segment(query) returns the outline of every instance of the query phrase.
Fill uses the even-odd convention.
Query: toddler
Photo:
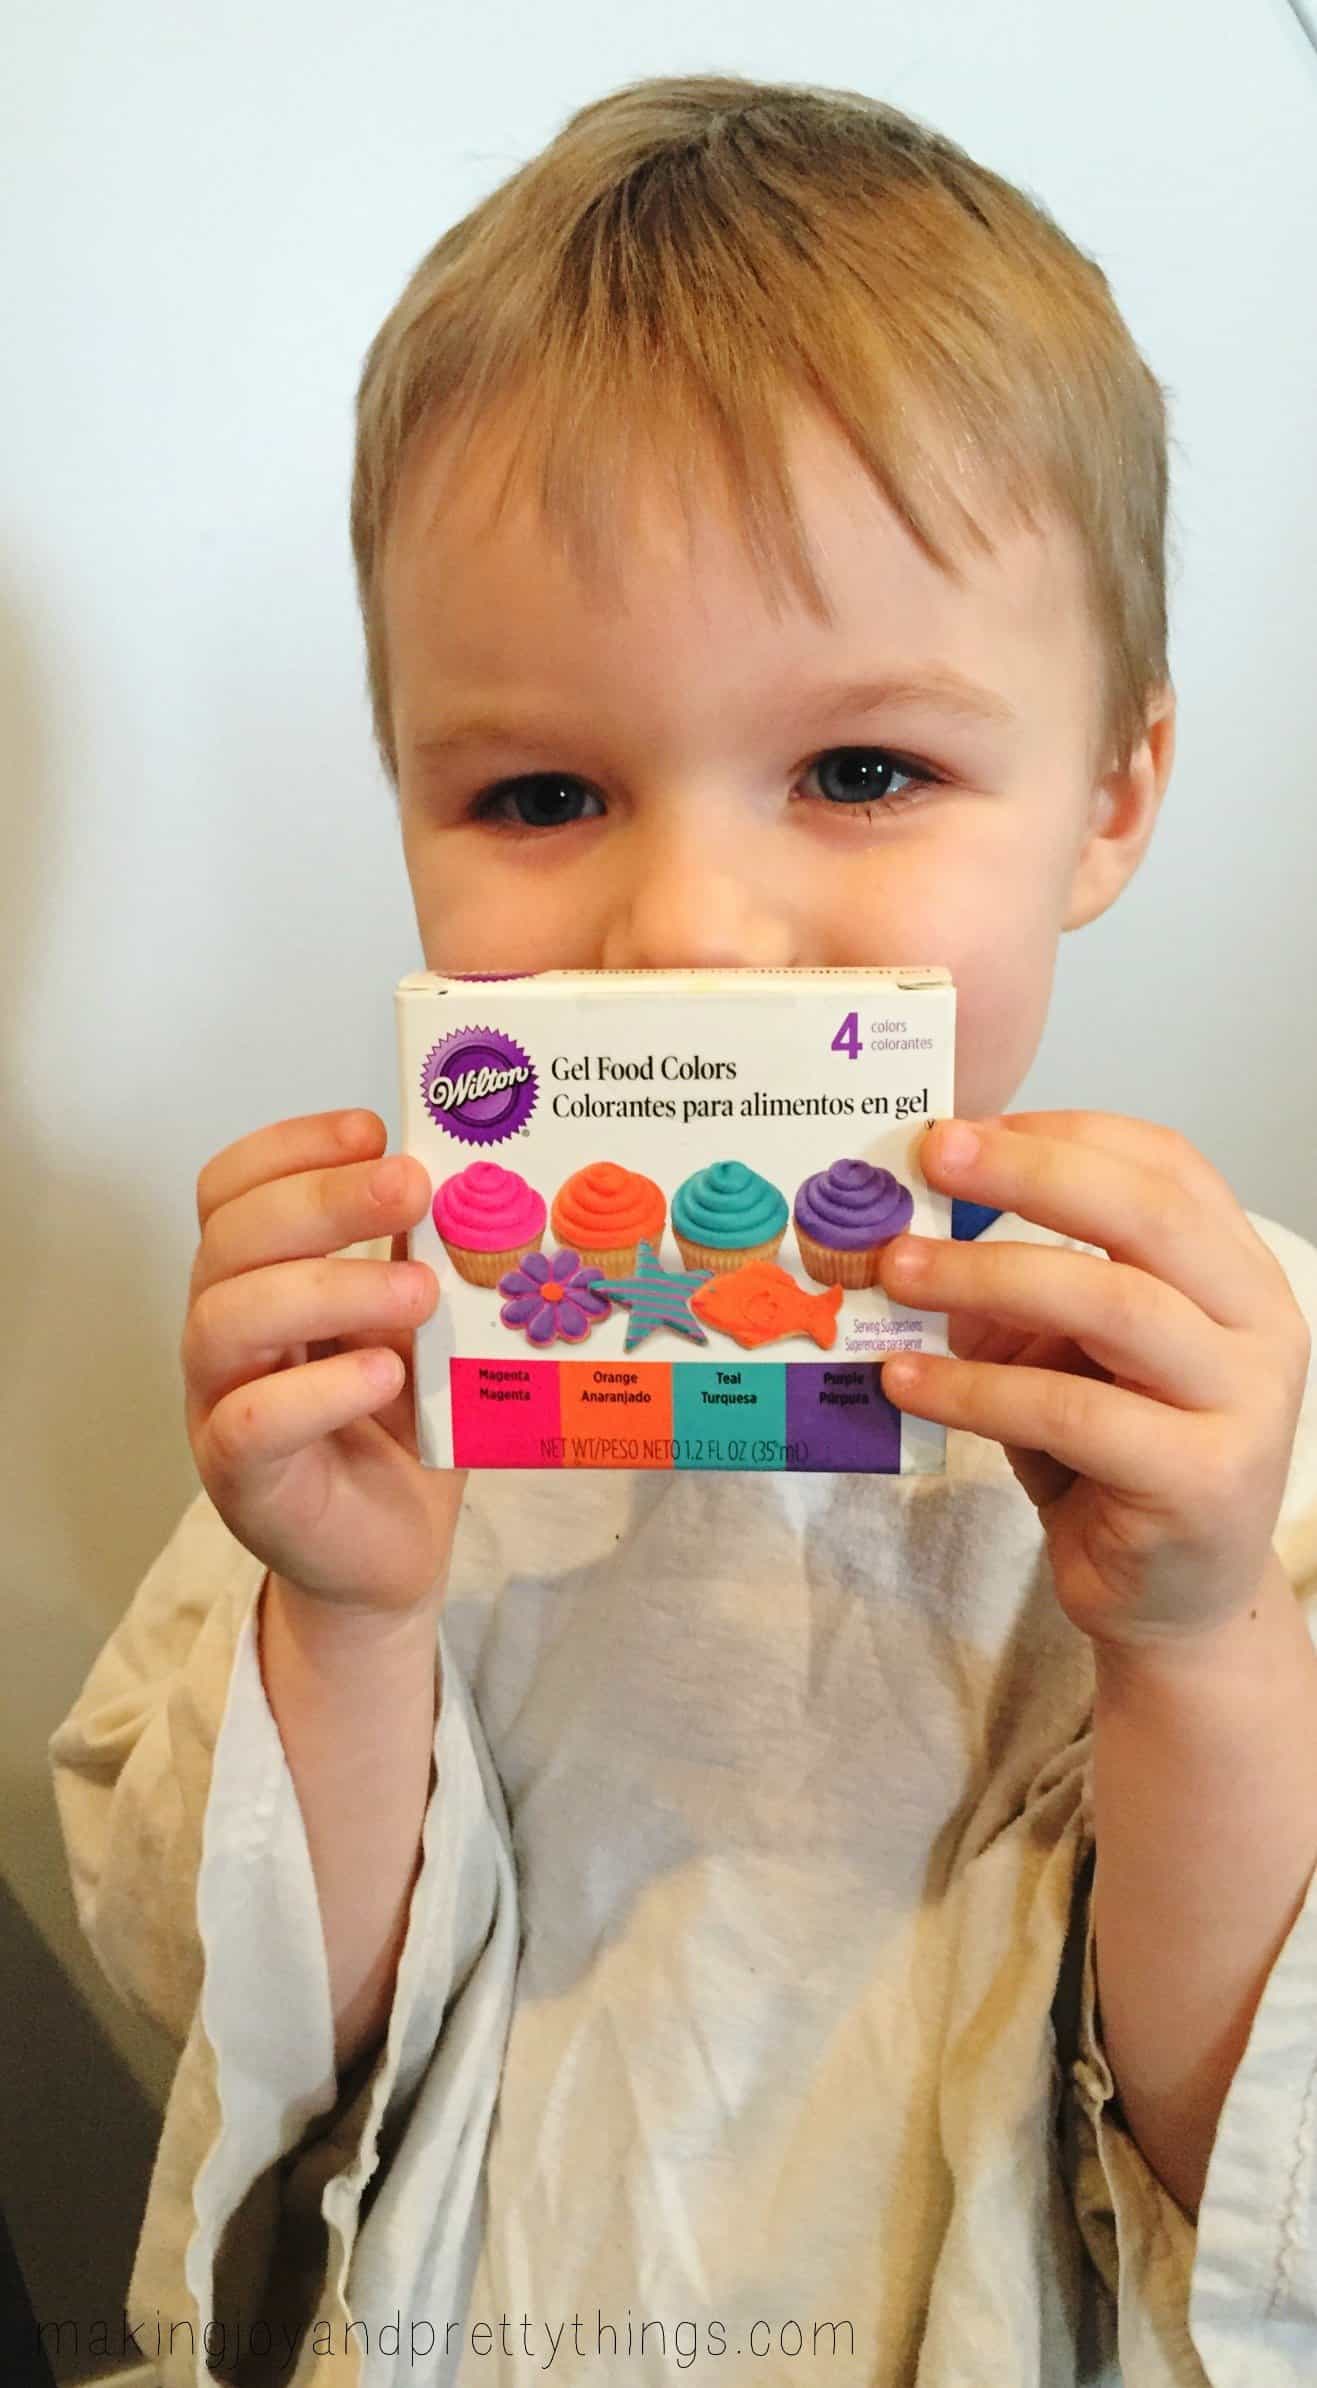
[[[694,75],[637,82],[587,107],[425,257],[368,352],[359,393],[351,523],[374,714],[428,966],[446,971],[942,963],[958,987],[956,1123],[930,1129],[918,1165],[954,1202],[951,1239],[897,1238],[882,1262],[890,1296],[949,1317],[950,1353],[883,1368],[888,1399],[949,1427],[945,1476],[423,1470],[416,1459],[410,1350],[438,1286],[405,1252],[432,1188],[373,1112],[350,1109],[262,1126],[205,1162],[181,1360],[200,1491],[99,1657],[49,1750],[80,1922],[109,1978],[179,2049],[127,2305],[137,2345],[168,2386],[734,2382],[777,2388],[1226,2388],[1317,2380],[1317,1650],[1317,1416],[1308,1387],[1317,1250],[1244,1209],[1181,1135],[1135,1117],[1009,1111],[1041,1041],[1060,937],[1108,911],[1147,850],[1172,765],[1174,704],[1165,643],[1165,404],[1096,267],[1031,199],[911,118],[862,94]]]

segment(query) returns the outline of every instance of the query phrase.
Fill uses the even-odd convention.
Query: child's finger
[[[196,1433],[196,1455],[205,1481],[225,1484],[246,1476],[263,1466],[281,1462],[345,1426],[384,1408],[396,1396],[403,1372],[403,1361],[392,1351],[373,1349],[344,1353],[262,1377],[238,1387],[224,1397]]]
[[[1129,1379],[1185,1411],[1224,1408],[1237,1386],[1241,1360],[1223,1333],[1185,1294],[1151,1274],[1115,1260],[1022,1242],[983,1243],[902,1237],[880,1259],[881,1284],[902,1303],[925,1310],[945,1310],[959,1315],[958,1341],[966,1340],[963,1321],[976,1315],[1023,1331],[1064,1334],[1112,1374]]]
[[[1144,1506],[1191,1515],[1201,1506],[1203,1480],[1211,1478],[1220,1435],[1215,1418],[1173,1409],[1105,1380],[1017,1364],[1002,1366],[931,1355],[905,1354],[883,1361],[881,1383],[885,1398],[899,1409],[1003,1444],[1047,1454],[1073,1473],[1088,1477]]]
[[[1256,1246],[1258,1242],[1231,1186],[1214,1164],[1176,1129],[1124,1115],[1078,1110],[1038,1111],[1004,1113],[983,1125],[1028,1135],[1055,1137],[1095,1152],[1123,1156],[1135,1163],[1155,1167],[1211,1208],[1218,1219]]]
[[[404,1153],[355,1165],[339,1166],[275,1179],[252,1188],[220,1206],[209,1216],[193,1273],[193,1298],[218,1281],[280,1262],[333,1254],[354,1243],[393,1234],[419,1220],[432,1197],[429,1177],[419,1162]]]
[[[254,1188],[279,1177],[292,1176],[321,1167],[366,1159],[385,1150],[388,1132],[382,1119],[371,1110],[354,1109],[303,1116],[267,1125],[240,1138],[212,1157],[199,1173],[196,1189],[198,1226],[203,1232],[213,1212]]]
[[[439,1294],[434,1272],[422,1263],[336,1257],[295,1260],[221,1279],[199,1294],[187,1314],[180,1355],[189,1391],[204,1413],[239,1386],[282,1367],[290,1345],[326,1343],[351,1334],[369,1339],[408,1330],[432,1312]]]
[[[989,1122],[975,1128],[979,1149],[974,1157],[951,1165],[947,1147],[960,1131],[960,1123],[937,1122],[921,1143],[918,1162],[929,1182],[1099,1249],[1117,1265],[1137,1268],[1220,1328],[1247,1329],[1263,1315],[1277,1293],[1270,1264],[1260,1267],[1254,1239],[1236,1205],[1234,1217],[1205,1202],[1198,1191],[1168,1175],[1162,1165],[1166,1147],[1155,1138],[1082,1146],[1073,1135],[1047,1137]],[[1007,1246],[966,1240],[945,1245],[957,1254],[1003,1254]],[[1041,1264],[1053,1265],[1057,1254],[1030,1243]],[[900,1238],[890,1247],[894,1256],[919,1239]],[[897,1298],[909,1300],[897,1281]]]

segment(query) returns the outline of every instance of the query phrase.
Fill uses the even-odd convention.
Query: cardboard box
[[[876,969],[550,972],[485,978],[408,974],[396,990],[404,1147],[426,1167],[435,1197],[408,1248],[437,1271],[441,1300],[416,1337],[417,1436],[422,1459],[433,1467],[620,1467],[935,1472],[945,1466],[945,1429],[899,1412],[882,1395],[879,1362],[886,1353],[946,1350],[946,1317],[892,1303],[875,1280],[878,1251],[897,1234],[949,1235],[951,1199],[925,1183],[914,1157],[927,1126],[954,1113],[954,985],[943,967]]]

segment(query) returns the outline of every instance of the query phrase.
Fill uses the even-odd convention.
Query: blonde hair
[[[1102,667],[1093,759],[1128,765],[1154,693],[1166,680],[1167,422],[1162,389],[1137,350],[1098,264],[1069,241],[1042,205],[897,108],[856,92],[707,74],[635,81],[575,112],[551,143],[450,228],[421,261],[369,348],[359,380],[350,521],[375,739],[393,788],[398,782],[380,572],[408,446],[420,426],[456,435],[456,469],[483,421],[510,407],[516,435],[496,514],[518,468],[538,491],[544,522],[582,574],[616,585],[619,506],[635,435],[644,430],[691,516],[696,448],[717,460],[772,604],[783,572],[819,620],[833,619],[810,557],[783,451],[780,409],[792,394],[822,404],[923,551],[958,579],[948,520],[983,552],[994,544],[966,501],[972,475],[983,474],[1004,514],[1034,527],[1050,505],[1077,530]]]

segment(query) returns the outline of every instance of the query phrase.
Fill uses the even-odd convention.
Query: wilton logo
[[[509,1138],[529,1120],[538,1096],[537,1076],[530,1058],[516,1041],[488,1027],[465,1027],[450,1033],[428,1053],[420,1078],[427,1112],[440,1128],[463,1143],[489,1146]]]

